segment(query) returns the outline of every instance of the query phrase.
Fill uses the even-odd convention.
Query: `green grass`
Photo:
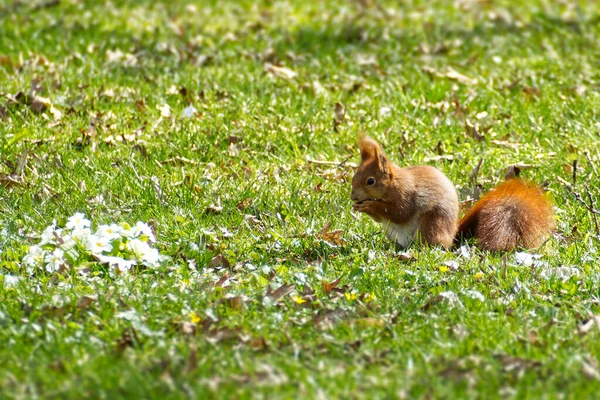
[[[585,324],[599,313],[598,237],[592,216],[558,178],[565,179],[587,200],[586,184],[596,208],[600,208],[598,172],[600,125],[600,7],[593,2],[386,2],[373,0],[370,8],[353,1],[252,2],[248,1],[191,2],[101,1],[21,2],[0,0],[0,259],[0,273],[22,277],[16,286],[0,284],[0,398],[247,398],[396,398],[596,398],[599,388],[600,328]],[[463,201],[479,183],[486,191],[504,178],[506,167],[518,163],[534,165],[521,174],[539,183],[547,182],[557,208],[557,234],[537,252],[548,265],[531,268],[515,264],[515,255],[489,254],[471,248],[471,259],[437,249],[411,247],[412,261],[403,261],[370,219],[352,214],[349,196],[352,165],[359,161],[356,133],[364,130],[382,143],[390,158],[402,166],[426,163],[440,168],[455,184]],[[171,259],[159,270],[136,269],[132,276],[111,277],[100,264],[91,264],[93,277],[84,278],[73,268],[60,276],[41,271],[28,275],[20,260],[54,218],[62,223],[75,212],[84,212],[96,226],[102,223],[148,221],[156,229],[159,250]],[[26,100],[32,90],[49,101],[63,116],[33,112]],[[317,233],[331,220],[331,229],[343,229],[345,244],[329,245]],[[544,274],[557,266],[576,266],[580,275],[564,280]],[[290,80],[266,71],[266,63],[288,68],[298,74]],[[265,295],[283,284],[296,286],[292,292],[275,302]],[[439,292],[455,292],[463,307],[438,299]],[[230,268],[209,267],[218,253],[226,257]],[[334,125],[336,102],[344,105],[347,117]],[[182,118],[182,111],[191,104],[199,111],[196,118]],[[484,138],[476,139],[465,130],[467,119]],[[483,162],[475,183],[468,176],[481,158]],[[336,290],[326,293],[324,284],[341,277]],[[448,260],[458,261],[458,271],[442,266]],[[163,105],[169,105],[172,117],[160,118]],[[568,167],[578,160],[577,182]],[[223,287],[213,284],[226,274],[230,277]],[[220,213],[206,212],[212,204],[223,207]],[[482,293],[484,301],[472,298],[470,290]],[[466,77],[453,80],[449,68]],[[90,303],[77,305],[83,296],[92,296]]]

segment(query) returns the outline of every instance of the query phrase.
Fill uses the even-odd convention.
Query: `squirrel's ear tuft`
[[[368,161],[375,160],[380,170],[386,172],[388,171],[389,167],[386,156],[379,146],[376,141],[371,138],[367,136],[363,136],[359,141],[359,145],[361,157],[363,163]]]
[[[361,158],[363,162],[370,160],[379,158],[380,153],[381,155],[381,150],[378,144],[371,138],[367,136],[360,137],[359,144]]]

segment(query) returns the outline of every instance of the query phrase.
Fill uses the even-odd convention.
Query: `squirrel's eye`
[[[368,178],[367,182],[367,186],[368,185],[370,186],[375,184],[375,179],[371,177],[372,178]]]

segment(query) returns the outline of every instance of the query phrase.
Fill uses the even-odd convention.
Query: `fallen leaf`
[[[582,362],[582,372],[586,378],[596,380],[600,380],[600,372],[598,369],[598,360],[591,355],[587,355]]]
[[[341,281],[342,277],[341,276],[329,284],[325,281],[322,281],[322,286],[325,293],[329,293],[335,288],[336,288],[340,281]]]
[[[578,328],[576,332],[579,336],[584,336],[590,332],[594,327],[598,328],[600,331],[600,316],[598,316],[592,315],[588,321],[587,321],[579,327]]]
[[[399,259],[402,261],[409,261],[411,262],[416,260],[416,258],[409,252],[401,252],[396,255],[398,259]]]
[[[336,246],[342,246],[347,242],[343,239],[343,235],[344,231],[341,229],[337,229],[332,231],[328,230],[332,227],[332,221],[329,221],[325,226],[316,236],[321,239],[330,244]]]
[[[223,208],[224,207],[213,204],[207,207],[205,211],[206,214],[220,214],[223,210]]]
[[[276,66],[270,63],[265,63],[264,67],[266,72],[271,73],[271,74],[280,78],[287,79],[292,79],[296,77],[297,73],[289,68]]]
[[[219,267],[230,268],[230,264],[228,260],[221,254],[219,254],[212,258],[208,265],[209,268],[214,268]]]
[[[335,114],[333,122],[334,131],[338,133],[338,127],[345,122],[346,116],[346,110],[345,106],[341,103],[336,101],[335,106]]]
[[[481,142],[485,137],[485,135],[479,133],[478,128],[479,127],[473,124],[467,119],[465,121],[465,129],[467,136],[471,137],[479,142]]]
[[[507,141],[497,140],[493,139],[495,140],[490,140],[490,143],[495,145],[510,149],[517,149],[522,146],[521,145],[517,143],[512,143]]]
[[[503,368],[505,372],[516,371],[519,375],[530,369],[535,369],[541,367],[542,363],[538,361],[507,355],[496,355],[495,358],[503,364]]]
[[[253,199],[251,198],[246,198],[237,204],[236,207],[238,210],[242,211],[246,209],[253,203]]]
[[[541,93],[540,89],[535,87],[524,87],[523,89],[522,87],[522,92],[527,95],[531,97],[541,97],[542,94]]]
[[[271,285],[267,286],[267,290],[266,297],[269,297],[273,302],[277,302],[280,299],[291,293],[295,288],[295,285],[282,284],[277,290],[273,291],[272,292]]]
[[[439,155],[437,156],[424,158],[423,162],[440,161],[452,161],[454,160],[454,156],[452,155]]]
[[[190,352],[187,359],[186,360],[183,370],[183,374],[185,375],[189,375],[195,371],[198,367],[198,362],[197,351],[195,346],[190,347]]]
[[[31,110],[35,113],[42,113],[52,106],[52,104],[50,100],[46,98],[39,96],[35,96],[30,106]]]
[[[475,79],[470,78],[460,73],[449,67],[447,69],[445,73],[440,72],[433,68],[426,66],[422,68],[424,72],[428,73],[429,75],[434,76],[441,78],[445,78],[456,81],[462,84],[469,85],[474,85],[479,82]]]
[[[97,300],[98,296],[96,295],[85,295],[87,296],[83,296],[78,300],[77,304],[77,308],[81,310],[88,308],[91,304]]]
[[[468,85],[473,85],[477,84],[477,80],[475,79],[470,78],[460,73],[449,67],[444,75],[446,78],[457,81],[457,82]]]
[[[187,164],[193,165],[195,165],[199,164],[195,161],[181,156],[175,156],[175,157],[167,159],[163,161],[161,161],[161,164],[182,165]]]

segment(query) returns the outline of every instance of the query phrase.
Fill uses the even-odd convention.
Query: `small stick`
[[[572,168],[573,172],[571,173],[573,173],[572,177],[573,185],[576,185],[577,175],[577,166],[578,162],[576,158],[575,160],[573,160]]]
[[[307,159],[307,162],[311,164],[322,165],[329,165],[338,167],[342,167],[353,157],[347,157],[347,158],[341,161],[323,161],[319,160]]]
[[[595,164],[591,158],[589,151],[585,151],[585,153],[584,153],[589,163],[593,170],[596,175],[598,174]]]
[[[595,225],[597,235],[600,236],[600,230],[598,222],[597,216],[600,212],[594,209],[594,204],[592,196],[588,185],[585,186],[585,187],[588,197],[590,204],[590,210],[594,210],[596,212],[592,212],[593,217]]]
[[[573,189],[572,185],[563,179],[559,177],[557,179],[572,193],[576,200],[582,204],[587,210],[589,212],[592,214],[596,230],[597,237],[600,237],[600,227],[596,216],[600,214],[600,211],[594,208],[594,204],[589,187],[590,186],[585,186],[586,190],[589,200],[589,204],[583,199],[582,195]]]

